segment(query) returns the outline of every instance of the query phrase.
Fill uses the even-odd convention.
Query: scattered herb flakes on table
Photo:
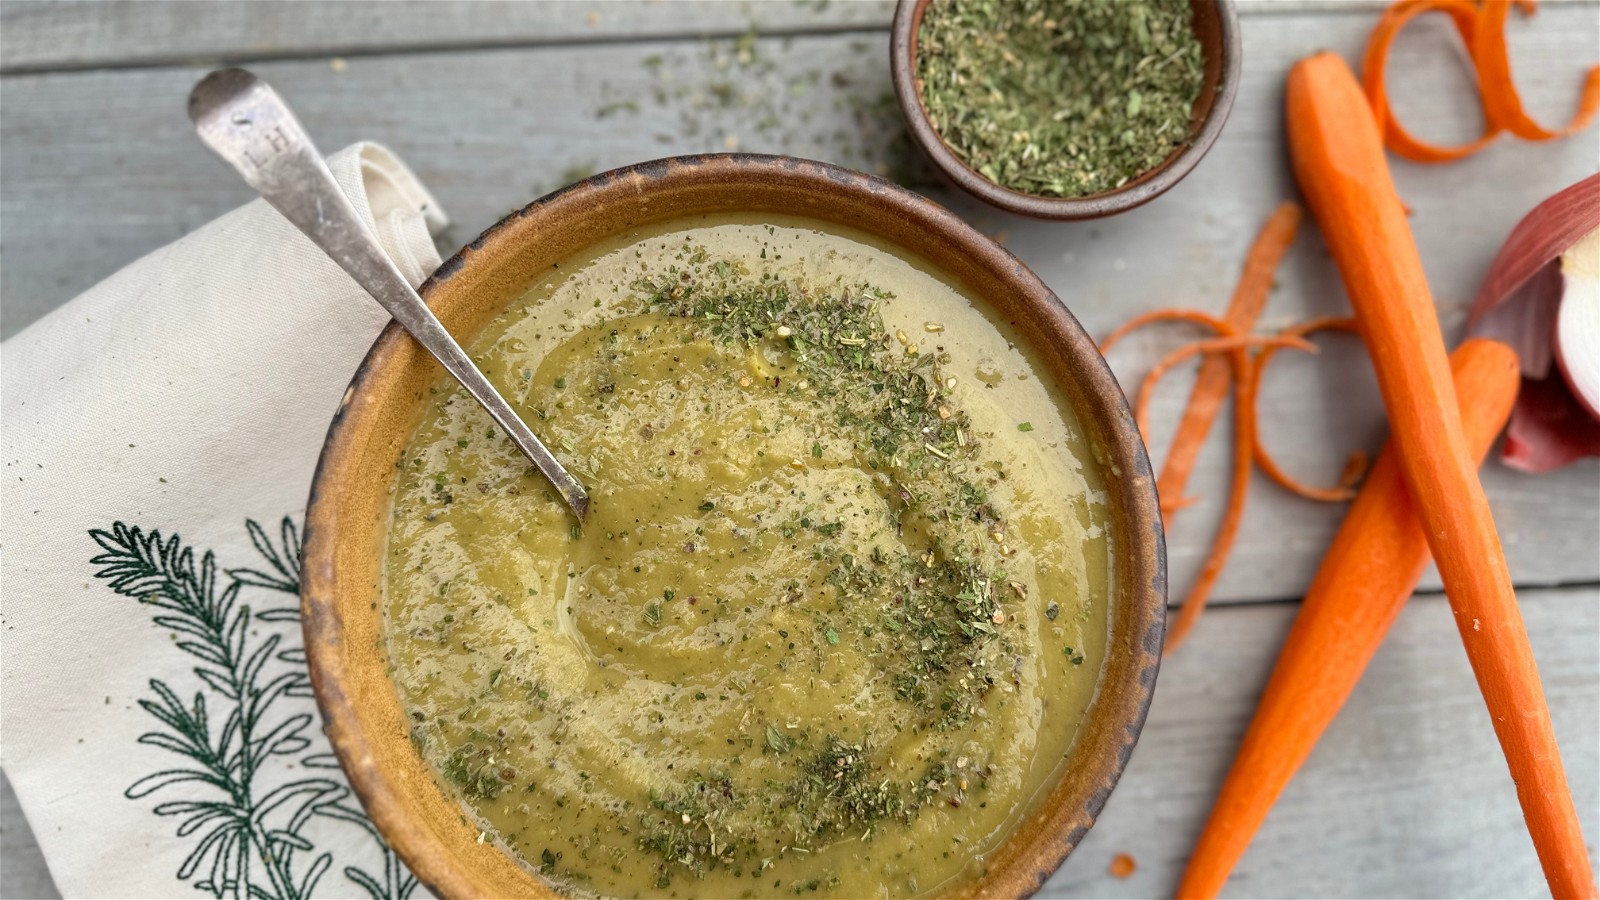
[[[920,26],[916,65],[922,98],[931,122],[958,157],[989,180],[1013,190],[1041,196],[1081,197],[1113,190],[1157,166],[1187,140],[1192,109],[1203,84],[1203,50],[1193,30],[1189,0],[943,0],[929,5]]]

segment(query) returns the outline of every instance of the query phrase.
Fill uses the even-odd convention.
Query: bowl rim
[[[447,326],[462,315],[474,280],[490,277],[519,251],[534,246],[546,229],[579,229],[575,217],[601,217],[601,226],[621,235],[637,225],[682,218],[682,212],[605,227],[603,217],[647,206],[653,192],[670,205],[672,190],[693,199],[737,188],[730,211],[781,212],[776,206],[751,205],[750,197],[771,193],[770,204],[814,196],[819,207],[800,211],[800,216],[860,228],[961,283],[960,272],[879,230],[846,220],[849,211],[826,205],[830,198],[882,216],[920,238],[969,255],[952,263],[1016,289],[1021,317],[1050,331],[1031,336],[1011,323],[1040,359],[1060,353],[1050,362],[1054,387],[1071,403],[1094,446],[1115,518],[1107,655],[1095,692],[1064,764],[1010,836],[987,858],[990,867],[978,881],[955,888],[975,896],[1026,896],[1039,889],[1089,830],[1128,762],[1149,709],[1161,658],[1166,613],[1166,555],[1154,475],[1125,396],[1093,341],[1055,294],[1013,255],[929,199],[881,179],[824,163],[781,156],[720,154],[665,158],[601,173],[512,212],[442,264],[419,289]],[[360,364],[335,413],[313,478],[304,533],[301,611],[311,680],[326,732],[352,787],[380,833],[422,883],[441,898],[504,893],[507,884],[536,896],[557,896],[530,869],[491,846],[473,845],[477,831],[462,814],[456,822],[423,821],[418,803],[464,812],[404,736],[384,737],[378,724],[406,725],[392,681],[384,671],[378,580],[361,566],[381,571],[381,549],[395,464],[413,434],[384,403],[395,382],[425,371],[431,379],[442,372],[394,323],[388,324]],[[384,772],[381,759],[398,742],[403,772]],[[382,683],[365,710],[359,700],[362,678]],[[993,298],[967,289],[991,313],[1001,312]],[[363,653],[357,639],[377,635],[376,650]],[[399,405],[419,410],[422,395],[401,399]],[[516,293],[492,301],[500,308]]]
[[[1216,80],[1205,85],[1211,89],[1211,103],[1197,129],[1192,127],[1190,143],[1154,168],[1119,188],[1083,197],[1059,198],[1024,193],[998,184],[978,173],[959,158],[928,118],[913,63],[918,32],[924,11],[932,0],[898,0],[891,27],[890,58],[893,88],[912,139],[942,173],[970,195],[1009,212],[1047,220],[1078,220],[1104,217],[1134,209],[1167,192],[1192,171],[1217,140],[1230,113],[1241,80],[1242,50],[1235,0],[1191,0],[1192,5],[1213,4],[1217,12],[1220,60]]]

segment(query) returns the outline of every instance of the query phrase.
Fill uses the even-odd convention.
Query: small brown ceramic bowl
[[[1237,93],[1241,67],[1241,42],[1234,0],[1191,0],[1195,30],[1204,54],[1204,83],[1192,111],[1189,140],[1154,168],[1113,191],[1071,198],[1041,196],[1012,190],[989,180],[962,161],[930,123],[923,101],[915,64],[921,22],[931,0],[899,0],[893,23],[890,52],[894,88],[913,140],[947,178],[977,198],[1003,210],[1042,219],[1077,220],[1108,216],[1141,206],[1173,187],[1200,162],[1220,134]]]
[[[467,341],[554,264],[600,241],[647,225],[705,213],[787,214],[866,231],[910,258],[923,260],[1004,321],[1083,424],[1110,497],[1113,576],[1107,655],[1097,692],[1058,781],[988,861],[987,877],[962,889],[973,896],[1020,896],[1036,890],[1081,839],[1106,801],[1137,740],[1154,687],[1163,635],[1165,604],[1164,546],[1152,471],[1123,394],[1093,343],[1059,299],[1023,264],[940,206],[888,182],[825,164],[781,157],[719,155],[658,160],[602,174],[539,200],[498,223],[443,265],[420,290],[449,330]],[[446,792],[412,744],[396,687],[387,673],[382,606],[382,553],[399,461],[420,421],[429,387],[443,377],[440,367],[393,324],[381,335],[356,373],[329,430],[309,500],[303,564],[302,610],[311,675],[328,734],[352,786],[381,833],[421,881],[442,898],[555,896],[550,886],[491,842],[482,842],[459,800]]]

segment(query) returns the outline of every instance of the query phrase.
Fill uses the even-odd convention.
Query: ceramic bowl
[[[719,155],[666,159],[604,173],[539,200],[501,221],[440,267],[420,291],[451,332],[467,341],[556,262],[607,238],[645,225],[702,213],[796,214],[866,231],[906,254],[926,261],[1012,325],[1055,387],[1081,418],[1104,474],[1110,501],[1115,576],[1106,667],[1060,780],[989,860],[988,876],[966,888],[975,895],[1020,896],[1038,888],[1086,833],[1115,785],[1140,733],[1157,674],[1164,627],[1165,559],[1154,477],[1122,392],[1093,343],[1059,299],[1023,264],[940,206],[885,181],[821,163],[778,157]],[[425,885],[443,898],[553,896],[550,886],[491,842],[479,843],[477,830],[413,746],[396,688],[387,673],[381,601],[382,552],[399,460],[420,420],[426,395],[443,371],[393,323],[375,343],[351,382],[330,428],[309,501],[303,564],[302,611],[311,676],[330,739],[354,790],[384,837]]]
[[[1234,0],[1191,0],[1194,26],[1204,54],[1204,81],[1191,116],[1189,140],[1153,169],[1112,191],[1072,198],[1040,196],[1012,190],[989,180],[962,161],[932,126],[923,103],[915,63],[920,26],[930,0],[899,0],[892,26],[890,53],[894,88],[911,137],[942,174],[968,193],[1002,210],[1042,219],[1069,220],[1100,218],[1141,206],[1173,187],[1200,162],[1220,134],[1232,106],[1240,82],[1241,54],[1239,29]]]

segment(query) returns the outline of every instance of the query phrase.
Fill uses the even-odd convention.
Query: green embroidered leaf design
[[[320,741],[311,715],[273,706],[284,697],[312,697],[298,627],[277,634],[269,626],[299,622],[300,538],[292,519],[283,518],[277,544],[255,520],[247,520],[246,529],[264,564],[227,570],[221,586],[214,554],[184,546],[179,537],[115,522],[110,530],[92,529],[89,534],[103,552],[89,560],[114,592],[155,608],[152,623],[176,635],[176,647],[190,657],[199,688],[188,701],[161,679],[149,681],[151,694],[138,704],[161,725],[137,740],[181,757],[176,766],[137,779],[124,793],[134,801],[162,792],[188,791],[187,796],[155,805],[155,815],[178,818],[177,836],[194,842],[176,877],[215,897],[304,900],[334,863],[332,852],[320,852],[307,826],[317,818],[359,826],[378,847],[384,864],[381,876],[347,865],[342,874],[374,898],[408,898],[418,885],[339,781],[318,777],[298,779],[267,788],[295,763],[305,769],[337,769],[337,762]],[[254,611],[239,600],[246,587],[290,596],[285,605]]]
[[[268,587],[298,595],[301,563],[298,534],[292,520],[286,517],[283,521],[281,530],[282,554],[274,545],[260,525],[253,520],[247,520],[247,527],[252,543],[267,561],[275,574],[264,573],[258,570],[245,568],[229,570],[228,574],[240,582]]]

